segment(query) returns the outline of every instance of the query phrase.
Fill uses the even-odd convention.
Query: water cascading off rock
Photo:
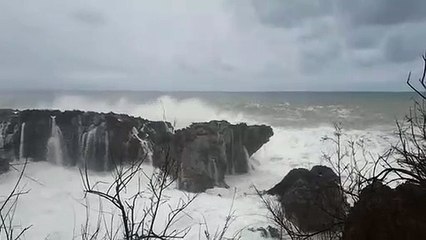
[[[177,130],[168,143],[171,147],[170,157],[174,159],[179,167],[178,186],[180,189],[192,192],[202,192],[209,188],[216,187],[226,187],[225,178],[225,174],[240,174],[247,173],[250,169],[249,157],[266,143],[273,134],[272,128],[265,125],[259,125],[249,126],[246,124],[231,124],[225,121],[211,121],[202,123],[195,123],[184,129]],[[161,162],[157,164],[154,159],[154,164],[160,168]]]
[[[20,136],[19,153],[19,159],[23,159],[25,158],[24,154],[25,146],[25,122],[21,124]]]
[[[28,110],[20,111],[0,109],[0,141],[1,145],[0,152],[0,157],[10,161],[25,159],[32,161],[48,161],[60,165],[73,166],[77,165],[99,171],[110,170],[114,164],[140,160],[140,156],[151,155],[150,148],[152,142],[151,138],[157,138],[157,132],[167,132],[165,126],[164,122],[158,123],[149,121],[141,118],[137,118],[126,115],[110,113],[102,113],[75,111],[37,110]]]
[[[51,134],[49,140],[48,138],[47,147],[47,161],[54,163],[58,165],[64,165],[64,155],[66,151],[64,144],[64,141],[62,133],[60,129],[57,125],[56,122],[56,118],[55,116],[51,116]]]

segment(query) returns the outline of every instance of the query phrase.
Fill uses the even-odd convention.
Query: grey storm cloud
[[[379,27],[372,25],[374,26],[365,26],[361,28],[353,28],[346,32],[347,34],[346,36],[348,47],[356,49],[366,49],[377,48],[382,42],[386,36],[385,33],[387,33],[388,28],[384,27]]]
[[[395,30],[391,32],[386,40],[385,45],[385,52],[386,56],[389,61],[398,62],[405,62],[414,60],[421,54],[426,50],[425,42],[426,36],[426,25],[425,21],[420,23],[414,23],[406,24]]]
[[[261,90],[405,90],[404,79],[407,72],[418,66],[419,56],[426,48],[424,41],[426,37],[426,0],[358,0],[235,0],[186,0],[182,1],[164,0],[113,1],[109,0],[92,0],[58,1],[50,0],[28,1],[24,4],[17,1],[0,1],[0,83],[2,88],[21,89],[107,89],[140,90],[229,90],[234,91]]]
[[[100,26],[106,24],[106,20],[102,13],[97,12],[86,9],[81,9],[76,11],[70,15],[78,21],[82,22],[82,23],[94,26]]]
[[[375,1],[367,0],[361,0],[357,1],[349,0],[338,1],[339,7],[354,25],[391,25],[410,22],[422,21],[426,19],[425,11],[426,7],[426,1],[420,0],[373,0]]]

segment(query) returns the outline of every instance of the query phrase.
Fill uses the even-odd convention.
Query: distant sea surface
[[[337,122],[342,123],[345,128],[354,129],[361,129],[384,126],[395,126],[395,120],[401,120],[413,105],[416,94],[409,92],[149,92],[127,91],[1,91],[0,95],[0,108],[27,109],[53,109],[70,110],[74,109],[96,111],[125,113],[155,120],[166,120],[176,123],[180,128],[195,121],[203,121],[215,119],[223,119],[234,122],[265,123],[276,127],[297,128],[326,126]]]

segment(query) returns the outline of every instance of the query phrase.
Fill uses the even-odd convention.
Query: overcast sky
[[[420,56],[426,49],[426,0],[172,0],[168,1],[158,0],[75,0],[69,1],[47,0],[0,0],[0,89],[68,89],[167,90],[283,91],[300,90],[320,91],[351,90],[406,91],[405,79],[409,70],[417,77],[422,67]]]

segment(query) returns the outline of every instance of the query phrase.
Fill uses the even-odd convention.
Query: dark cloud
[[[347,43],[350,48],[359,49],[368,49],[377,48],[381,46],[379,45],[386,40],[386,34],[389,29],[385,27],[371,26],[367,26],[360,28],[352,28],[346,29],[345,38]]]
[[[406,45],[404,37],[400,35],[395,35],[390,37],[389,37],[386,42],[385,49],[385,55],[387,59],[388,60],[394,62],[404,62],[409,61],[414,59],[416,54],[419,52],[415,50],[414,51],[413,47]]]
[[[325,69],[331,67],[333,62],[341,58],[342,51],[342,47],[339,42],[334,41],[329,39],[325,45],[320,42],[314,43],[310,43],[310,45],[306,45],[302,48],[301,53],[302,54],[301,61],[301,66],[304,72],[308,74],[317,74],[321,72]]]
[[[426,30],[425,26],[422,22],[421,24],[408,24],[402,28],[394,30],[387,38],[385,43],[384,48],[385,55],[388,61],[393,62],[407,62],[415,60],[416,58],[426,50],[426,45],[425,41],[426,37]]]
[[[342,1],[337,1],[342,14],[350,20],[351,24],[356,25],[390,25],[411,22],[415,22],[425,20],[426,16],[425,12],[426,8],[426,1],[422,0],[350,0],[340,0]]]
[[[96,11],[84,9],[79,9],[81,10],[76,11],[71,14],[72,18],[82,23],[93,26],[100,26],[106,24],[106,20],[105,16],[101,13]]]

